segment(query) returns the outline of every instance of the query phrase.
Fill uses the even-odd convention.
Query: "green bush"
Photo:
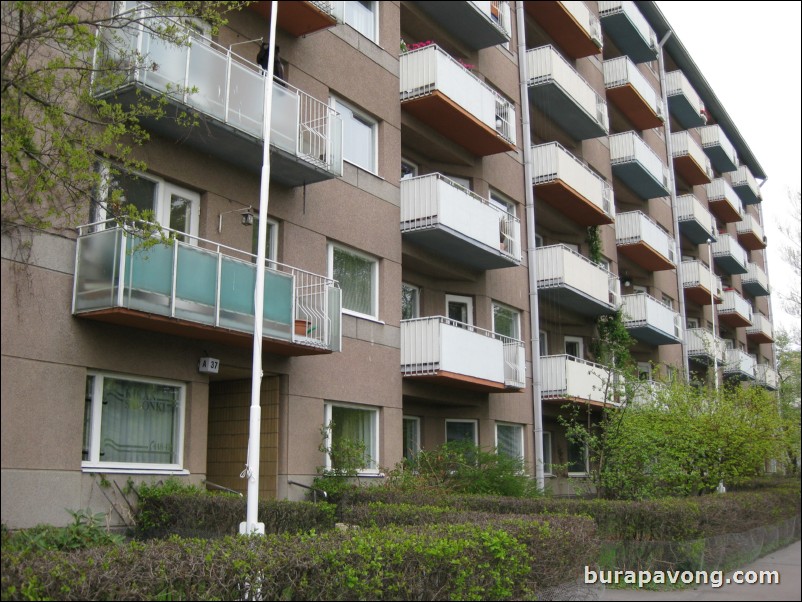
[[[68,511],[73,518],[73,523],[66,527],[56,527],[48,525],[39,525],[35,527],[11,533],[4,527],[2,546],[3,552],[10,551],[24,552],[50,550],[73,550],[118,544],[124,541],[123,536],[110,532],[104,525],[105,513],[94,514],[88,510]]]

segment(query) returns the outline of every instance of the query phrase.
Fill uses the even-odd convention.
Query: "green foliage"
[[[318,467],[318,476],[313,479],[313,487],[326,493],[330,499],[336,500],[344,492],[358,486],[356,478],[369,462],[366,445],[363,441],[344,436],[333,437],[335,426],[334,421],[320,428],[321,442],[318,449],[328,457],[328,467]]]
[[[587,228],[587,242],[589,246],[589,259],[595,263],[600,264],[602,260],[602,243],[599,226],[591,226]]]
[[[120,544],[125,540],[121,535],[112,533],[105,526],[105,513],[92,513],[88,508],[76,511],[66,510],[73,518],[73,523],[65,527],[55,527],[48,525],[42,525],[29,529],[22,530],[12,534],[6,534],[4,529],[3,551],[28,552],[40,552],[46,550],[76,550],[116,544]]]

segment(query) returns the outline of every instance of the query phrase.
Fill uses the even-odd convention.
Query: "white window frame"
[[[686,320],[686,328],[690,329],[693,328],[695,329],[700,327],[700,323],[698,318],[694,317],[687,317]]]
[[[469,296],[446,294],[445,297],[445,311],[444,315],[448,318],[449,317],[448,306],[450,302],[465,303],[467,307],[467,320],[466,324],[469,326],[474,326],[474,313],[473,298]]]
[[[515,428],[517,431],[517,436],[520,453],[516,458],[523,462],[525,453],[524,440],[524,426],[521,424],[501,422],[496,422],[495,437],[495,442],[496,452],[499,453],[499,427],[506,427]]]
[[[341,116],[343,123],[343,160],[357,167],[378,176],[378,121],[350,103],[336,96],[331,96],[330,101],[330,106]],[[348,123],[351,119],[355,120],[370,128],[371,134],[371,142],[370,165],[363,165],[346,156],[348,151],[347,134]],[[347,114],[350,113],[352,117]]]
[[[407,159],[402,158],[401,163],[401,171],[400,180],[403,181],[403,180],[415,177],[419,175],[419,166],[415,163]],[[409,172],[407,175],[404,175],[403,170],[405,166],[408,168]]]
[[[473,444],[478,447],[479,443],[478,420],[474,419],[446,419],[445,422],[444,434],[446,443],[450,442],[449,441],[448,436],[448,428],[449,424],[456,423],[469,423],[473,425]]]
[[[93,377],[92,397],[90,406],[91,414],[86,424],[89,430],[88,460],[81,460],[81,468],[83,472],[127,473],[136,474],[190,474],[183,466],[186,422],[186,384],[182,382],[123,374],[97,371],[87,371],[87,377]],[[174,463],[105,462],[100,459],[102,414],[103,408],[103,378],[109,378],[147,384],[160,384],[178,388],[179,394],[174,439]]]
[[[490,204],[514,217],[516,216],[516,204],[503,194],[493,189],[490,188],[489,199]]]
[[[379,311],[379,260],[375,257],[347,246],[331,242],[328,245],[328,276],[334,280],[334,253],[335,249],[355,256],[368,261],[372,262],[371,305],[371,314],[366,314],[343,307],[342,313],[348,315],[378,321]]]
[[[535,234],[535,244],[536,248],[542,247],[545,246],[544,243],[544,238],[543,236],[539,234]]]
[[[403,428],[402,431],[402,436],[404,448],[401,456],[409,460],[408,453],[413,457],[417,455],[421,449],[421,429],[420,427],[421,421],[419,417],[404,415],[402,419],[403,423],[414,424],[415,441],[414,442],[414,449],[410,450],[406,449],[406,441],[403,435]]]
[[[411,284],[406,282],[402,282],[402,296],[404,287],[408,289],[414,290],[415,294],[414,299],[413,316],[410,318],[403,318],[403,295],[402,298],[402,319],[415,319],[420,317],[420,303],[421,291],[420,287]]]
[[[364,2],[366,3],[358,2],[361,4],[367,4],[368,10],[372,13],[373,19],[373,36],[369,35],[354,23],[349,21],[346,12],[346,5],[351,4],[356,4],[357,2],[344,1],[340,3],[341,8],[335,12],[341,12],[340,17],[343,23],[347,25],[359,33],[366,38],[377,44],[379,43],[379,2],[374,1]]]
[[[584,341],[583,337],[566,335],[564,337],[564,351],[566,355],[569,355],[566,347],[568,343],[578,343],[578,348],[579,354],[574,356],[580,359],[584,359]]]
[[[278,254],[278,243],[279,225],[277,221],[269,217],[266,218],[267,230],[267,239],[269,243],[266,248],[266,260],[272,262],[276,262]],[[261,219],[259,215],[255,215],[251,228],[253,228],[251,235],[252,242],[251,249],[253,255],[257,255],[256,245],[258,242],[258,228],[259,220]]]
[[[542,431],[543,451],[543,457],[538,460],[543,462],[543,468],[544,476],[554,476],[553,469],[552,438],[552,431]]]
[[[512,312],[515,324],[516,336],[512,337],[517,340],[522,340],[521,319],[521,312],[517,309],[507,305],[494,301],[493,301],[491,305],[492,332],[501,336],[507,336],[497,332],[496,327],[496,308]]]
[[[371,460],[373,466],[365,467],[357,471],[359,475],[377,475],[381,473],[379,469],[380,463],[379,453],[380,447],[379,434],[379,408],[372,406],[365,406],[361,405],[327,401],[324,405],[324,427],[328,427],[332,421],[332,408],[336,407],[353,410],[369,412],[371,417],[371,428],[373,436],[373,445],[366,449],[366,453]],[[331,444],[330,437],[331,433],[330,429],[326,428],[326,436],[324,442],[325,447],[329,448]],[[332,470],[330,454],[325,453],[325,466],[326,470]]]

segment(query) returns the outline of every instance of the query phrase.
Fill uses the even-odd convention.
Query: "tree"
[[[165,119],[166,97],[141,95],[136,102],[124,105],[111,96],[99,97],[95,90],[116,90],[137,69],[157,69],[148,63],[148,57],[124,45],[126,33],[133,26],[145,28],[166,42],[182,46],[191,43],[190,32],[181,23],[188,18],[204,20],[215,34],[229,11],[239,9],[248,2],[215,1],[199,2],[156,2],[151,13],[134,9],[114,15],[110,11],[115,2],[11,1],[2,3],[1,77],[2,125],[2,229],[4,234],[22,225],[41,229],[70,227],[87,216],[95,192],[101,184],[101,172],[95,168],[99,159],[107,159],[124,167],[144,170],[146,166],[135,158],[134,149],[148,140],[148,133],[139,122],[144,118]],[[113,216],[126,212],[124,207],[114,206],[114,196],[108,208]],[[191,125],[192,117],[185,114],[186,123]]]
[[[802,353],[798,345],[798,337],[796,346],[791,344],[791,336],[784,330],[780,330],[776,333],[775,342],[780,380],[779,391],[779,401],[783,424],[784,439],[786,448],[782,459],[788,473],[798,475],[800,471],[800,460],[802,443],[800,431],[801,425],[802,371]]]

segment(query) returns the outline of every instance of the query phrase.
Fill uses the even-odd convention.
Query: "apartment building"
[[[143,28],[108,44],[138,49],[152,60],[120,89],[95,91],[126,103],[141,93],[171,92],[170,111],[192,111],[202,123],[188,132],[168,119],[147,123],[153,140],[140,151],[148,172],[108,178],[137,207],[153,209],[161,225],[175,232],[174,244],[142,247],[141,238],[94,210],[72,237],[35,232],[25,271],[10,239],[3,242],[2,513],[9,527],[68,522],[64,508],[108,509],[112,493],[100,481],[159,480],[172,474],[244,492],[250,397],[257,223],[266,219],[268,230],[264,317],[260,497],[302,499],[317,472],[331,461],[320,448],[324,438],[354,437],[366,445],[362,482],[382,480],[384,470],[420,450],[461,439],[524,458],[533,475],[539,463],[553,492],[571,494],[588,470],[586,450],[568,442],[558,416],[572,405],[597,416],[605,404],[623,402],[606,394],[612,372],[599,359],[597,319],[622,309],[642,378],[739,379],[777,389],[759,185],[763,170],[694,63],[653,2],[279,2],[277,42],[284,79],[274,86],[270,150],[271,176],[267,212],[259,208],[264,78],[255,61],[261,38],[267,38],[271,2],[255,2],[211,39],[197,22],[191,48],[166,47]],[[120,9],[135,9],[135,3],[108,3]]]

